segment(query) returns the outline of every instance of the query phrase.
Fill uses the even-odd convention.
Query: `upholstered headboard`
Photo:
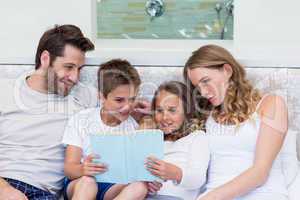
[[[285,97],[289,110],[289,129],[297,130],[298,140],[298,158],[300,161],[300,68],[278,67],[267,67],[262,68],[256,67],[247,67],[248,76],[249,78],[255,86],[265,92],[275,93]],[[151,100],[153,93],[160,83],[170,80],[183,80],[182,72],[184,68],[181,66],[136,66],[141,75],[142,81],[140,95],[150,100]],[[87,66],[82,71],[80,79],[81,84],[80,84],[74,89],[73,93],[87,99],[89,101],[94,101],[97,97],[95,88],[96,86],[96,74],[98,67],[96,66]],[[15,78],[25,72],[33,69],[33,65],[6,65],[2,64],[0,67],[0,78]],[[89,92],[87,96],[86,85]]]

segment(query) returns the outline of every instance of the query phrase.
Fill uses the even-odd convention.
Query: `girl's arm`
[[[187,162],[184,164],[179,166],[179,165],[167,162],[151,157],[148,159],[147,166],[149,171],[153,174],[165,180],[171,180],[175,183],[182,187],[186,189],[197,189],[201,187],[206,181],[206,176],[209,160],[209,152],[208,143],[207,139],[201,131],[193,133],[193,137],[189,137],[188,144],[189,148],[188,151]]]
[[[262,185],[267,181],[273,162],[280,150],[284,140],[287,131],[288,123],[288,118],[287,109],[284,101],[281,97],[275,96],[267,96],[262,102],[260,107],[258,111],[261,118],[261,123],[256,146],[255,159],[253,165],[247,170],[229,182],[221,186],[210,192],[198,200],[210,200],[214,199],[221,200],[230,200],[240,196],[242,196]]]

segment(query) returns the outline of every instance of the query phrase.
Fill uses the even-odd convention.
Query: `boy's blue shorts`
[[[97,183],[98,187],[98,190],[96,198],[96,200],[103,200],[104,198],[105,193],[114,185],[116,184],[114,183],[110,183],[99,182]],[[67,195],[67,188],[71,181],[72,180],[70,180],[66,178],[64,182],[64,191],[63,189],[64,200],[68,200]]]

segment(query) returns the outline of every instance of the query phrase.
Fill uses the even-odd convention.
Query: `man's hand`
[[[20,191],[9,185],[5,186],[2,186],[0,189],[0,199],[3,200],[28,200],[28,198]]]
[[[133,112],[132,111],[131,115],[135,120],[139,122],[143,117],[147,115],[151,115],[151,103],[149,101],[141,99],[139,99],[135,101]]]
[[[93,163],[93,159],[96,158],[98,158],[99,157],[91,154],[85,158],[83,163],[82,166],[82,176],[92,176],[103,173],[107,171],[107,166],[103,164],[97,163]]]
[[[144,99],[140,99],[136,100],[134,107],[134,111],[139,113],[147,115],[151,114],[151,103],[148,101]]]

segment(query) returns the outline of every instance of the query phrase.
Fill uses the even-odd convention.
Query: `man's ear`
[[[50,65],[50,53],[46,50],[44,50],[41,54],[40,58],[41,64],[40,68],[44,69],[48,69],[48,68]]]
[[[226,76],[226,78],[227,76],[229,80],[230,79],[232,75],[233,71],[231,65],[226,63],[226,64],[223,65],[224,72]]]

